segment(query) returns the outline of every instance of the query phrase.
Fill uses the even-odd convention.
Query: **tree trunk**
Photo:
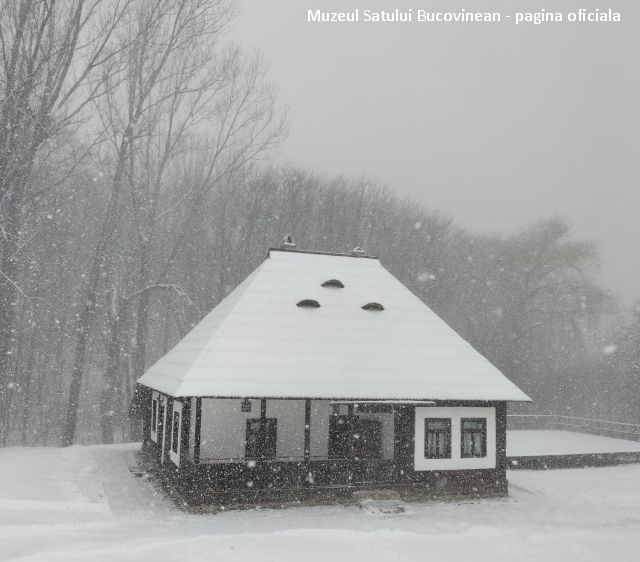
[[[119,377],[121,329],[120,315],[111,321],[110,337],[107,352],[107,363],[105,372],[104,383],[101,395],[100,405],[101,419],[101,429],[102,443],[106,444],[110,444],[114,442],[114,430],[113,421],[115,416],[114,405],[114,399],[120,387]]]
[[[112,236],[118,223],[119,196],[123,180],[124,170],[128,152],[130,129],[127,129],[121,142],[110,201],[97,242],[92,262],[88,283],[82,303],[82,308],[77,326],[77,337],[72,371],[66,420],[62,440],[62,447],[71,446],[75,440],[75,436],[79,402],[79,395],[86,362],[86,353],[89,335],[96,308],[98,292],[107,255]]]

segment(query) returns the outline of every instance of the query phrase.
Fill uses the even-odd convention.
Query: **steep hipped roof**
[[[172,349],[139,379],[139,383],[172,396],[255,397],[362,399],[448,399],[528,401],[528,397],[393,276],[374,258],[272,250],[266,260]],[[296,306],[302,300],[316,300],[320,307]],[[361,308],[368,303],[379,303],[383,310]],[[345,287],[327,286],[321,286],[327,281],[340,281]]]

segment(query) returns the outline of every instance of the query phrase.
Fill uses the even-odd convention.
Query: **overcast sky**
[[[247,48],[258,47],[270,62],[270,80],[279,88],[282,101],[290,107],[291,132],[280,159],[323,173],[356,176],[365,174],[454,217],[462,225],[476,231],[510,232],[525,224],[557,213],[569,218],[577,235],[598,240],[603,258],[602,277],[607,286],[629,300],[640,296],[640,7],[637,0],[600,1],[586,0],[397,0],[246,0],[231,37]],[[522,11],[545,8],[549,11],[611,7],[623,12],[622,24],[551,24],[525,27],[512,24],[307,24],[306,9],[388,9],[392,7],[437,11],[476,10]]]

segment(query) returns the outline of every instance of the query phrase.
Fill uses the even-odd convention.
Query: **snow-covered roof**
[[[528,397],[382,266],[377,258],[270,249],[267,259],[222,301],[169,352],[153,365],[139,380],[141,384],[172,396],[251,397],[406,400],[427,399],[529,401]],[[320,307],[296,306],[302,300],[316,300]],[[383,310],[366,310],[361,307],[370,303],[382,304]],[[328,280],[339,280],[345,287],[321,286]]]

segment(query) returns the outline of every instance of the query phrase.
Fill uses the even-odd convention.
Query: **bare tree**
[[[130,262],[138,265],[136,320],[136,344],[134,348],[134,373],[144,367],[148,305],[154,290],[166,286],[170,266],[188,234],[188,228],[181,228],[163,263],[154,274],[151,266],[161,263],[160,257],[155,255],[157,226],[179,214],[188,225],[188,215],[196,210],[205,194],[223,177],[246,165],[277,142],[282,132],[283,122],[277,120],[274,97],[265,84],[261,60],[248,64],[238,49],[220,49],[216,43],[233,10],[231,3],[220,0],[182,0],[167,2],[159,1],[138,3],[129,31],[121,39],[129,48],[122,49],[124,78],[122,85],[96,104],[102,123],[113,141],[111,196],[98,237],[78,323],[76,346],[63,444],[70,445],[74,438],[81,384],[85,368],[87,343],[113,248],[113,238],[125,212],[127,224],[133,228],[137,247],[129,248]],[[187,153],[209,155],[204,160],[204,172],[194,181],[184,184],[182,192],[175,190],[176,170]],[[114,301],[115,310],[111,328],[119,332],[124,326],[123,313],[129,314],[129,298]],[[115,353],[119,336],[112,333],[110,348]],[[113,388],[115,375],[110,371],[105,388]],[[105,398],[103,410],[110,401]]]
[[[8,413],[15,374],[10,356],[16,343],[16,318],[18,302],[27,296],[20,287],[19,273],[25,258],[26,235],[21,225],[33,194],[28,188],[36,160],[44,147],[78,121],[89,101],[104,93],[105,83],[99,76],[116,53],[111,44],[111,37],[121,22],[127,2],[123,0],[108,2],[101,0],[72,0],[62,3],[51,0],[8,0],[0,5],[0,409]],[[6,418],[0,421],[0,440],[7,441]],[[52,187],[54,182],[39,189]]]

